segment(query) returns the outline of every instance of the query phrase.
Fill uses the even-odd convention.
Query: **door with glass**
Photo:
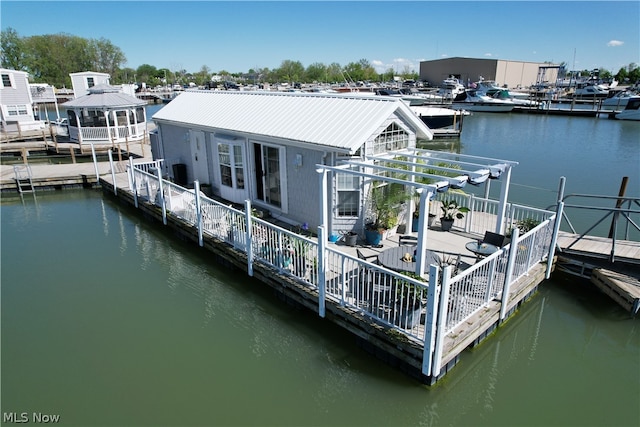
[[[220,183],[220,195],[225,199],[237,203],[243,203],[246,199],[248,194],[245,182],[245,158],[243,146],[240,144],[217,140],[216,142],[218,157],[218,179]]]

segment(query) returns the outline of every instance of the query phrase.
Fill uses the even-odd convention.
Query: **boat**
[[[450,107],[456,110],[465,110],[475,112],[511,112],[517,105],[511,100],[506,100],[496,99],[482,94],[473,89],[469,89],[456,97]]]
[[[640,96],[634,96],[629,99],[625,108],[621,112],[616,114],[614,118],[621,120],[629,120],[640,121]]]
[[[449,108],[425,106],[412,106],[411,108],[426,125],[431,129],[441,129],[454,126],[454,125],[462,120],[462,116],[471,114],[465,110],[456,110]]]
[[[380,89],[376,90],[376,94],[381,96],[385,96],[396,97],[400,98],[411,106],[418,106],[426,104],[426,98],[421,96],[410,94],[405,93],[397,89],[387,89]]]
[[[453,76],[451,76],[443,80],[440,90],[438,91],[438,95],[439,95],[446,99],[455,99],[459,95],[465,92],[465,87],[458,79]]]
[[[609,87],[600,84],[588,83],[585,84],[578,84],[573,94],[573,98],[581,98],[608,97],[609,93]]]
[[[603,100],[601,105],[603,109],[623,110],[626,106],[631,97],[638,96],[638,92],[635,92],[631,90],[624,90],[613,93],[607,98]]]

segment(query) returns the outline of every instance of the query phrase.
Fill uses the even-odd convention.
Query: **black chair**
[[[377,260],[378,254],[368,255],[364,255],[358,248],[356,249],[357,255],[357,256],[359,259],[367,261],[372,258],[376,258],[375,259],[372,263],[377,264]]]
[[[482,243],[485,243],[493,245],[499,248],[501,248],[508,243],[507,237],[505,235],[494,233],[486,230]]]
[[[418,242],[418,238],[414,236],[406,235],[401,235],[399,238],[399,246],[405,246],[403,245],[410,246],[417,246]]]

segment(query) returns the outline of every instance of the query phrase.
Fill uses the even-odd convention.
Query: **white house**
[[[435,174],[426,168],[415,174],[416,164],[438,169],[434,153],[422,154],[415,150],[417,140],[432,140],[432,133],[407,104],[398,98],[349,94],[213,91],[186,91],[155,114],[156,131],[150,135],[153,158],[162,161],[162,174],[187,187],[196,180],[213,195],[235,203],[251,200],[252,205],[283,221],[293,224],[307,224],[311,230],[321,224],[332,232],[353,231],[360,233],[371,218],[370,189],[374,187],[403,192],[413,186],[413,179],[426,177],[432,179],[432,192],[461,187],[468,182],[476,185],[491,176],[496,177],[509,166],[489,162],[478,164],[463,163],[459,169],[443,169]],[[323,181],[323,170],[331,170],[331,178]],[[404,211],[409,211],[412,202],[409,198]],[[446,164],[457,163],[449,159]]]
[[[417,138],[432,139],[432,133],[417,116],[399,99],[320,94],[214,91],[186,91],[155,114],[153,119],[157,126],[157,133],[151,135],[153,159],[163,159],[163,174],[186,186],[195,180],[210,186],[213,194],[237,204],[249,199],[255,205],[286,221],[296,224],[308,223],[311,228],[320,224],[319,181],[316,164],[337,165],[352,159],[365,160],[365,153],[373,153],[415,146]],[[332,226],[334,230],[350,229],[362,222],[365,197],[361,180],[339,177],[337,182],[331,184]]]
[[[85,71],[87,72],[69,73],[71,79],[73,91],[76,98],[89,94],[89,89],[98,85],[109,85],[110,74],[91,71]]]
[[[44,122],[37,120],[33,110],[33,101],[28,80],[28,73],[9,69],[0,69],[1,84],[0,85],[0,115],[2,130],[5,132],[15,132],[35,130],[40,130],[44,129]]]

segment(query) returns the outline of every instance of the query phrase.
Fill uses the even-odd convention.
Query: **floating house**
[[[70,73],[69,75],[71,79],[73,91],[76,98],[89,94],[92,87],[100,85],[110,85],[110,75],[106,73],[102,73],[91,71],[85,71],[87,72]]]
[[[9,69],[0,69],[1,84],[0,87],[0,117],[2,130],[5,132],[16,132],[45,130],[44,122],[36,119],[33,107],[34,102],[32,97],[31,90],[28,80],[28,73]]]
[[[144,107],[147,103],[121,91],[123,88],[102,83],[90,87],[87,94],[80,96],[61,105],[66,111],[68,119],[69,137],[72,142],[76,142],[81,145],[100,144],[116,144],[143,141],[147,135],[146,111]],[[85,75],[86,80],[90,78]]]

